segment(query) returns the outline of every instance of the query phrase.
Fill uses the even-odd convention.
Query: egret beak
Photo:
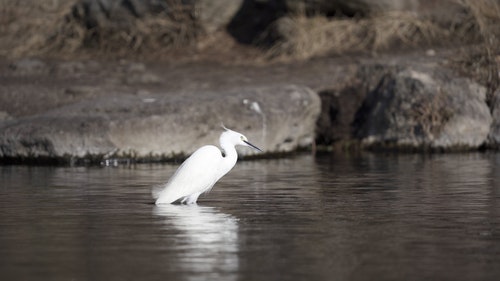
[[[247,145],[261,152],[264,152],[262,150],[254,145],[247,141],[244,141]]]

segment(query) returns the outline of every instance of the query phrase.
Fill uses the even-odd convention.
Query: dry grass
[[[73,55],[77,53],[90,52],[96,54],[118,56],[132,54],[148,53],[148,52],[188,46],[194,42],[198,33],[196,23],[191,16],[190,7],[181,4],[180,0],[170,0],[169,13],[161,13],[157,15],[144,18],[134,18],[131,24],[124,26],[111,24],[88,29],[83,22],[72,15],[72,9],[79,0],[33,0],[28,3],[24,0],[0,0],[0,56],[15,58],[24,56],[43,55]]]
[[[25,55],[34,55],[43,53],[46,47],[47,39],[53,35],[54,27],[58,25],[61,18],[63,18],[71,9],[76,0],[34,0],[30,1],[22,0],[0,0],[0,56],[17,57]]]
[[[270,57],[287,57],[303,59],[328,54],[379,52],[390,50],[396,48],[406,48],[426,46],[430,46],[449,39],[454,36],[464,37],[468,28],[451,30],[436,23],[430,19],[420,18],[416,14],[408,12],[391,12],[369,18],[357,19],[335,19],[331,20],[321,16],[307,17],[303,15],[296,15],[292,17],[282,19],[273,27],[281,34],[285,34],[269,51]]]
[[[413,135],[419,135],[415,132],[419,131],[425,136],[432,140],[438,137],[444,126],[453,116],[453,112],[448,108],[448,104],[445,93],[441,90],[433,96],[424,96],[417,99],[410,111],[411,117],[416,121],[416,125],[413,129]]]
[[[470,48],[463,51],[461,56],[452,61],[450,65],[467,76],[471,77],[487,87],[487,100],[488,104],[493,105],[494,93],[500,86],[500,2],[496,0],[455,0],[469,12],[471,23],[481,36],[481,44],[475,48]]]
[[[329,18],[322,16],[291,15],[281,18],[268,29],[270,33],[279,34],[279,38],[271,43],[271,47],[264,51],[268,58],[301,60],[328,54],[365,53],[375,53],[404,48],[415,48],[448,44],[481,41],[485,46],[479,54],[474,54],[456,61],[456,65],[465,72],[482,78],[484,83],[494,86],[498,84],[497,76],[493,75],[498,66],[494,63],[499,54],[500,10],[498,0],[455,0],[468,11],[467,20],[458,26],[443,26],[428,18],[423,18],[408,12],[396,12],[377,14],[367,18]],[[50,56],[72,56],[86,52],[108,56],[138,56],[148,53],[150,57],[159,56],[175,49],[185,50],[191,47],[201,50],[227,50],[227,40],[211,40],[206,38],[193,15],[193,8],[182,4],[180,0],[169,0],[170,12],[142,18],[135,18],[125,26],[98,26],[89,30],[82,21],[72,16],[74,5],[80,0],[0,0],[0,56],[15,57],[39,55]],[[491,77],[485,78],[485,68]]]
[[[196,23],[190,15],[192,7],[181,4],[180,0],[170,0],[169,13],[163,12],[156,15],[143,18],[131,18],[131,22],[126,25],[118,26],[115,24],[107,24],[90,29],[84,28],[84,23],[73,17],[66,16],[58,25],[57,30],[47,43],[53,51],[69,53],[74,53],[78,51],[92,52],[110,57],[117,57],[134,54],[139,55],[155,53],[175,48],[186,47],[193,43],[197,37],[198,31]]]

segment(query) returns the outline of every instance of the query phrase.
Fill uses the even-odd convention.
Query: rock
[[[368,94],[377,86],[383,76],[399,68],[395,66],[378,64],[361,64],[350,74],[342,78],[343,83],[335,87],[323,89],[318,93],[321,99],[322,109],[317,124],[317,131],[316,140],[318,145],[337,145],[335,143],[346,144],[342,142],[350,142],[354,140],[354,125],[357,113],[361,107]]]
[[[90,96],[99,91],[97,87],[87,86],[73,86],[65,89],[64,90],[64,94],[73,98],[81,98]]]
[[[320,91],[319,95],[321,99],[322,110],[317,122],[316,141],[318,145],[331,145],[338,142],[348,141],[352,139],[352,125],[355,120],[356,113],[361,106],[366,94],[365,92],[359,90],[356,86],[352,85],[339,90],[334,89]]]
[[[0,123],[1,121],[10,120],[12,118],[8,113],[4,111],[0,111]]]
[[[0,158],[15,158],[31,160],[35,161],[40,158],[57,160],[67,158],[74,158],[96,155],[101,155],[113,150],[114,148],[107,138],[107,132],[109,129],[108,121],[102,116],[95,117],[89,116],[58,116],[50,115],[45,115],[19,119],[9,122],[4,122],[0,123]]]
[[[486,102],[486,89],[471,80],[455,76],[442,67],[409,66],[407,67],[394,68],[379,81],[378,85],[369,91],[363,105],[359,110],[354,125],[354,137],[360,139],[362,143],[370,147],[386,147],[420,149],[424,148],[449,150],[456,149],[476,149],[485,143],[492,120],[490,112]]]
[[[9,65],[9,67],[15,74],[24,75],[31,75],[36,74],[45,73],[49,72],[49,66],[44,62],[38,59],[30,58],[25,58],[14,62]]]
[[[202,27],[206,33],[212,33],[216,31],[226,27],[233,18],[238,11],[242,4],[244,0],[198,0],[195,5],[196,13],[196,17]]]
[[[218,138],[222,130],[220,126],[222,122],[229,128],[242,132],[255,144],[268,153],[290,152],[297,148],[310,146],[314,140],[314,125],[320,110],[320,101],[317,95],[308,88],[296,86],[267,86],[265,87],[241,88],[216,92],[210,91],[172,94],[158,93],[145,96],[132,95],[106,96],[81,101],[38,115],[14,120],[0,121],[0,159],[78,159],[129,158],[139,160],[170,159],[188,155],[203,144],[218,144]],[[245,155],[256,152],[242,149],[240,154]]]
[[[60,75],[72,75],[76,76],[85,71],[86,67],[85,63],[78,61],[67,61],[56,65],[54,69],[54,73]]]
[[[497,89],[494,95],[493,101],[491,107],[493,121],[492,122],[490,132],[488,136],[488,141],[487,145],[492,148],[496,149],[500,149],[500,89]]]
[[[228,31],[239,43],[250,44],[257,43],[264,44],[273,42],[261,42],[262,40],[263,34],[273,22],[285,14],[286,10],[284,1],[280,0],[264,0],[260,1],[256,0],[245,0],[238,11],[228,25]]]

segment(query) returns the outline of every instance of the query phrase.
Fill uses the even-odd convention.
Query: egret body
[[[158,204],[166,204],[173,203],[179,200],[183,203],[191,204],[195,203],[201,194],[210,190],[216,182],[233,168],[236,163],[238,157],[235,146],[238,145],[251,147],[260,151],[260,149],[249,142],[245,136],[232,130],[226,129],[221,135],[219,140],[222,151],[217,147],[212,145],[204,146],[195,151],[189,158],[184,161],[171,178],[160,193],[155,203]]]

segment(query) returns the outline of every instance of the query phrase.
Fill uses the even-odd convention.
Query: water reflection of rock
[[[239,265],[238,254],[238,226],[237,219],[231,215],[219,212],[216,208],[211,207],[176,205],[155,206],[153,213],[159,216],[164,216],[165,230],[168,231],[168,243],[175,241],[175,245],[169,245],[169,250],[174,250],[177,256],[175,265],[170,265],[179,269],[185,274],[188,280],[236,280]]]

